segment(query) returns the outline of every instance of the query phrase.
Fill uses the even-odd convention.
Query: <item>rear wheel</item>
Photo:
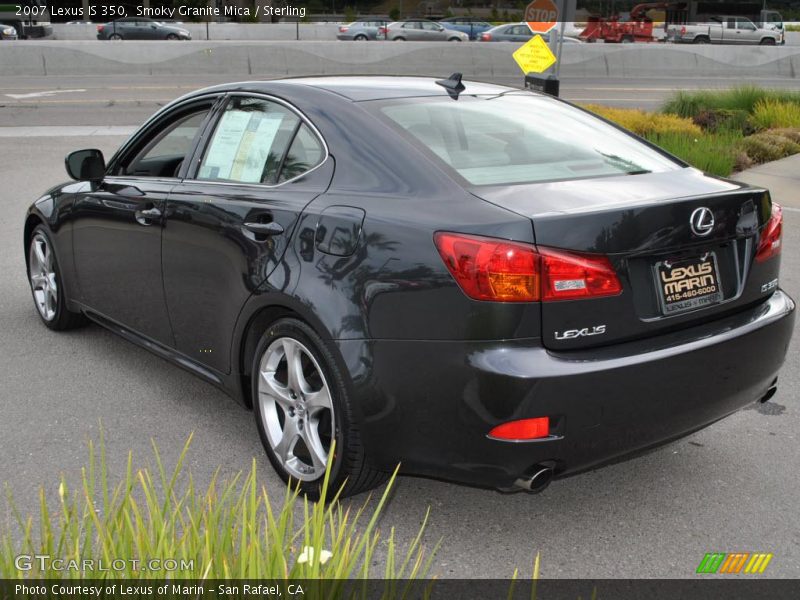
[[[693,41],[694,44],[708,44],[710,39],[706,36],[696,36]]]
[[[121,34],[117,33],[113,33],[108,36],[109,41],[110,40],[115,41],[119,41],[123,40],[123,36]]]
[[[403,37],[396,37],[392,40],[395,41],[405,41],[407,40]]]
[[[44,227],[40,225],[33,230],[28,248],[28,269],[29,281],[35,306],[42,321],[49,328],[55,330],[65,330],[77,327],[87,322],[82,314],[68,311],[63,281],[52,243]]]
[[[335,442],[328,493],[330,498],[344,486],[343,495],[352,495],[372,488],[384,481],[386,474],[368,467],[357,427],[354,423],[343,376],[323,340],[304,322],[291,318],[284,318],[270,326],[257,347],[252,368],[253,405],[260,436],[270,461],[283,480],[293,485],[299,485],[302,492],[315,500],[319,498],[329,456]]]

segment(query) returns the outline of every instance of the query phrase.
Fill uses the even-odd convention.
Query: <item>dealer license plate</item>
[[[669,315],[699,308],[718,303],[722,300],[722,295],[715,253],[709,252],[702,256],[678,261],[663,261],[656,263],[655,270],[656,284],[663,314]]]

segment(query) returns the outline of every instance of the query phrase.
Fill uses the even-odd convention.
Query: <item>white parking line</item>
[[[0,127],[0,138],[29,137],[66,137],[89,136],[127,136],[133,133],[137,128],[133,126],[22,126],[16,127]]]
[[[86,89],[68,89],[66,90],[50,90],[20,94],[5,94],[5,96],[15,99],[24,99],[44,97],[48,97],[63,93],[75,93],[86,92]]]

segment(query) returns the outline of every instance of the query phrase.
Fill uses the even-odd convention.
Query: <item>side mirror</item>
[[[68,155],[65,160],[65,165],[67,172],[71,178],[80,181],[88,181],[97,182],[102,180],[104,176],[106,168],[104,158],[102,152],[96,149],[87,149],[73,152]]]

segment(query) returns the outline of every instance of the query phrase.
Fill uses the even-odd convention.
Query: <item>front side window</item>
[[[495,185],[669,171],[679,169],[682,165],[626,133],[590,114],[555,99],[526,92],[515,92],[492,96],[461,96],[457,102],[446,98],[410,98],[370,103],[377,116],[429,153],[471,185]]]
[[[285,153],[300,122],[298,115],[281,104],[257,98],[235,97],[228,105],[221,117],[203,157],[198,174],[198,179],[251,183],[275,183]]]
[[[119,174],[146,177],[175,177],[183,162],[193,146],[194,140],[207,115],[209,107],[205,107],[181,116],[163,126],[159,126],[144,143],[130,161],[124,164]]]

